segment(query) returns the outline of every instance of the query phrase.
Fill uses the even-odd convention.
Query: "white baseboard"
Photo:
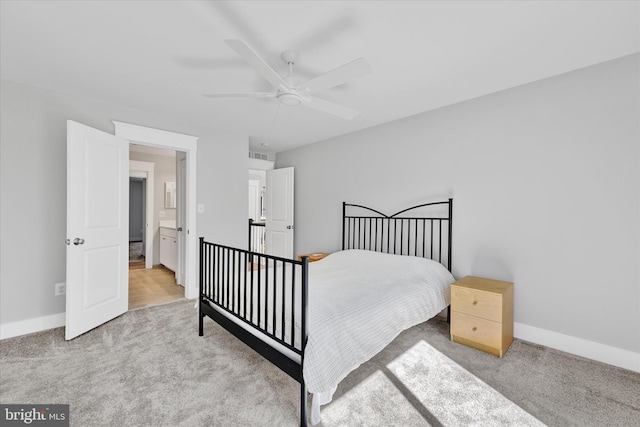
[[[598,343],[519,323],[514,323],[514,336],[519,339],[531,342],[590,359],[637,372],[640,372],[640,353],[636,353],[631,351]]]
[[[57,314],[2,324],[0,324],[0,340],[42,331],[59,327],[64,326],[66,322],[66,313],[59,313]]]

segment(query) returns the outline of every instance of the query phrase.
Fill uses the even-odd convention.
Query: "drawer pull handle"
[[[472,329],[473,332],[477,331],[477,327],[474,326]]]
[[[472,304],[473,305],[477,305],[477,300],[474,300]]]

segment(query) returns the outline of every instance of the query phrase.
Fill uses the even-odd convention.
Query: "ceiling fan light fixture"
[[[287,92],[283,93],[280,93],[277,97],[278,101],[282,104],[288,106],[295,106],[300,105],[302,101],[300,96],[298,94]]]

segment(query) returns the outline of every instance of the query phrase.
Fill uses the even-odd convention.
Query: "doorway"
[[[266,212],[265,205],[266,183],[266,171],[262,170],[253,170],[249,169],[248,192],[248,205],[249,209],[248,213],[249,223],[249,242],[248,249],[253,252],[267,254],[266,241]]]
[[[129,181],[129,269],[136,268],[145,268],[145,258],[146,220],[145,208],[146,178],[134,177],[130,176]]]
[[[184,271],[183,277],[178,277],[178,282],[184,284],[184,296],[188,299],[195,299],[198,294],[197,271],[197,248],[196,215],[197,137],[115,121],[113,121],[115,128],[115,135],[128,140],[131,144],[173,150],[177,153],[177,162],[183,168],[184,172],[178,172],[179,182],[178,194],[182,193],[178,200],[183,203],[182,216],[179,220],[180,224],[176,226],[177,240],[181,243],[178,250],[177,272]],[[154,218],[151,222],[160,220],[163,218]]]
[[[262,253],[287,258],[293,258],[294,249],[293,244],[294,226],[293,222],[294,204],[294,167],[275,169],[271,168],[265,170],[249,169],[248,190],[248,204],[249,232],[248,249],[253,252]]]
[[[141,226],[142,227],[143,247],[141,250],[144,256],[144,263],[141,268],[153,268],[154,246],[153,242],[154,234],[153,230],[155,214],[154,216],[155,187],[155,164],[152,162],[148,162],[136,160],[129,160],[129,180],[136,179],[142,180],[143,184],[142,191],[142,200],[137,202],[143,205],[144,215]],[[131,220],[132,210],[130,206],[129,211],[130,241],[131,243],[132,228]],[[129,203],[137,203],[132,201],[131,194],[130,194]],[[132,144],[130,144],[129,149],[131,157]]]
[[[164,148],[146,146],[132,143],[129,146],[130,170],[129,217],[129,277],[128,308],[132,309],[164,303],[184,298],[184,288],[178,280],[177,262],[178,250],[182,242],[178,242],[176,237],[179,211],[185,207],[175,202],[176,198],[184,199],[184,189],[176,185],[178,165],[178,158],[183,159],[184,153]],[[145,256],[140,254],[142,246],[149,248]]]

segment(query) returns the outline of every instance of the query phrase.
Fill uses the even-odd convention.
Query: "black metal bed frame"
[[[255,233],[262,232],[266,227],[266,222],[257,222],[250,218],[248,221],[248,247],[247,245],[248,250],[252,250],[252,246],[254,242]]]
[[[387,253],[417,256],[436,260],[444,265],[451,271],[452,249],[452,228],[453,198],[446,201],[423,204],[404,209],[392,215],[387,215],[369,207],[343,202],[342,249],[362,249]],[[358,209],[366,213],[362,215],[349,214],[348,210]],[[421,209],[428,210],[425,216],[415,214]],[[446,238],[443,239],[443,223],[446,228]],[[438,211],[439,206],[445,210]]]
[[[305,255],[299,260],[286,259],[207,242],[201,236],[200,240],[199,309],[199,335],[203,336],[203,319],[208,316],[294,379],[300,383],[300,425],[307,426],[307,392],[303,374],[304,354],[307,341],[307,310],[308,304],[309,260]],[[447,201],[417,205],[388,216],[374,209],[354,204],[343,203],[342,249],[362,249],[404,255],[418,256],[436,260],[451,270],[452,215],[453,199]],[[300,328],[298,344],[294,327],[296,298],[300,298]],[[445,208],[446,214],[430,214],[424,217],[415,213],[419,210]],[[299,362],[270,344],[269,340],[277,343],[299,356]],[[281,317],[280,331],[276,329],[276,302],[280,303]],[[300,292],[296,294],[296,270],[300,271]],[[353,210],[364,210],[365,216],[347,213]],[[250,331],[258,331],[266,340]],[[284,313],[290,312],[290,319],[286,319]],[[259,272],[267,266],[264,275]],[[447,235],[444,239],[443,224]],[[272,320],[270,329],[268,320]]]

